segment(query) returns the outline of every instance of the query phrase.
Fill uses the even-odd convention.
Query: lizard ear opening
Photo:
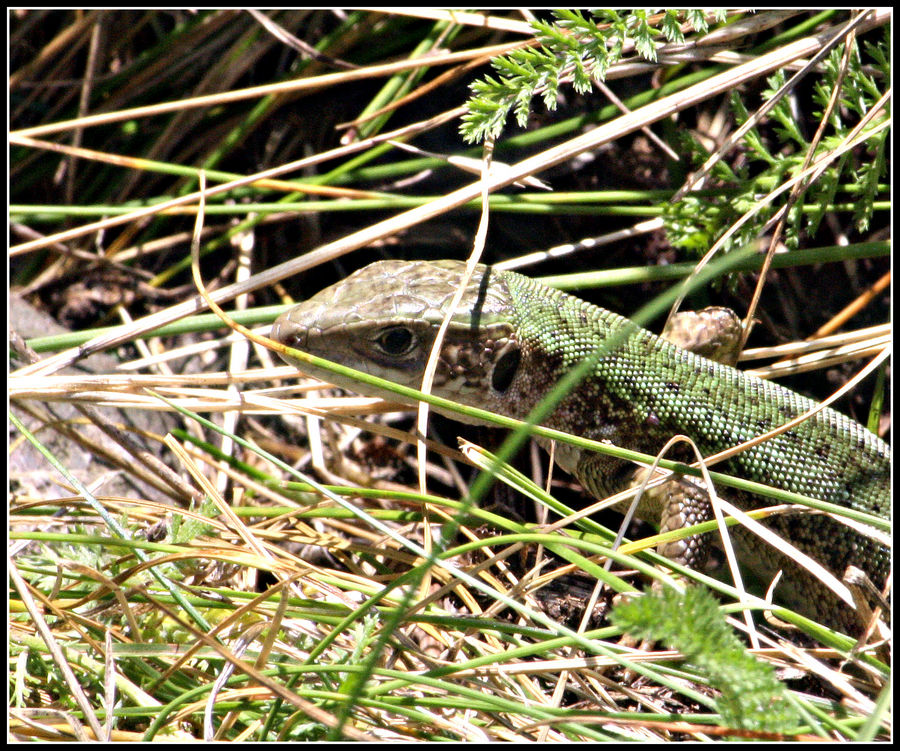
[[[518,346],[512,346],[506,349],[496,363],[493,370],[492,377],[492,387],[499,392],[505,392],[510,386],[519,366],[521,358],[521,354]]]

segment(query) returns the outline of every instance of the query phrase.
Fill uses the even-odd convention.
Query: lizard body
[[[543,425],[653,455],[675,434],[688,435],[706,457],[770,431],[812,408],[817,403],[783,387],[690,352],[616,314],[512,272],[477,266],[443,341],[432,394],[523,420],[564,374],[586,358],[595,358],[586,377],[558,404]],[[368,266],[282,315],[273,328],[273,338],[287,345],[417,389],[434,340],[466,265],[457,261],[419,262],[383,261]],[[889,447],[884,441],[842,413],[826,408],[808,420],[716,466],[724,472],[885,518],[890,518]],[[858,566],[881,588],[889,572],[890,556],[887,546],[824,514],[775,515],[766,524],[840,578],[848,564]],[[801,612],[854,632],[859,628],[854,616],[818,579],[738,525],[733,532],[741,561],[768,579],[780,568],[786,575],[778,596]],[[556,449],[556,461],[601,499],[635,482],[634,464],[562,443]],[[636,514],[668,530],[712,518],[707,496],[695,488],[682,494],[645,493]],[[692,538],[660,551],[689,565],[702,564],[704,545]],[[306,372],[333,383],[396,400],[396,395],[371,389],[295,362]],[[730,490],[724,494],[743,510],[769,505],[764,498]],[[677,447],[667,458],[691,462],[694,457]]]

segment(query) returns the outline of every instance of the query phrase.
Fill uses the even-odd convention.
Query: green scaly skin
[[[768,432],[814,407],[816,403],[787,389],[685,350],[620,316],[516,273],[478,266],[444,336],[432,394],[523,420],[566,372],[589,356],[596,358],[587,377],[559,403],[544,424],[553,428],[655,456],[674,434],[688,435],[706,457]],[[288,346],[418,389],[434,339],[466,266],[460,261],[417,262],[383,261],[366,267],[279,317],[271,336]],[[890,516],[889,447],[883,440],[843,414],[827,408],[801,424],[714,467],[720,471],[885,518]],[[827,516],[803,513],[775,516],[765,524],[840,578],[850,563],[863,570],[881,588],[889,572],[890,552],[884,545]],[[858,616],[817,579],[739,525],[732,533],[741,562],[768,581],[780,568],[784,573],[777,597],[802,613],[851,632],[859,631]],[[635,466],[628,462],[559,443],[555,460],[600,499],[635,483]],[[668,531],[712,518],[708,497],[694,486],[671,482],[668,491],[644,494],[636,514]],[[694,567],[703,562],[708,534],[663,548],[662,553]],[[293,361],[306,373],[353,390],[397,400],[395,396]],[[724,488],[722,494],[744,511],[773,504],[764,498]],[[695,458],[680,445],[665,458],[689,462]]]

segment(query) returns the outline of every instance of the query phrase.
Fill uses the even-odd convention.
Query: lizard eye
[[[416,344],[416,337],[410,329],[402,326],[393,326],[382,330],[374,340],[375,345],[384,353],[391,356],[396,357],[405,355],[412,351]]]

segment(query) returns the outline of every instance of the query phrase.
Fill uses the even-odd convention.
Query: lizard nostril
[[[280,343],[293,348],[302,349],[306,349],[307,335],[307,331],[306,327],[300,326],[292,321],[289,317],[289,311],[278,318],[272,327],[270,334],[270,338]]]

